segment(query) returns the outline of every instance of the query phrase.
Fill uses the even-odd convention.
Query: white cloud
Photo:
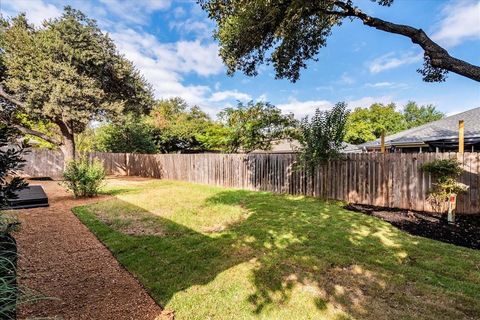
[[[432,34],[432,39],[447,47],[453,47],[467,40],[476,39],[480,39],[480,2],[476,0],[458,0],[449,2],[443,9],[442,12],[443,19],[437,26],[437,30]]]
[[[314,100],[300,101],[294,98],[290,98],[289,103],[279,104],[275,105],[285,113],[293,113],[296,118],[300,119],[308,115],[309,116],[313,115],[316,109],[318,108],[321,110],[330,110],[334,105],[336,103],[328,100]],[[357,99],[348,99],[345,101],[348,105],[348,109],[352,110],[358,107],[362,107],[363,108],[368,107],[374,103],[388,104],[392,102],[396,104],[397,108],[401,108],[404,103],[401,101],[395,101],[392,96],[368,96]]]
[[[183,17],[186,13],[185,9],[181,7],[176,7],[174,10],[174,17],[177,18]]]
[[[132,61],[152,85],[155,91],[156,97],[161,98],[180,96],[190,103],[195,104],[203,105],[207,96],[211,90],[208,86],[196,85],[182,85],[182,75],[189,73],[194,73],[204,77],[222,72],[223,67],[217,54],[217,45],[212,43],[204,45],[198,41],[182,41],[175,43],[161,43],[151,34],[138,32],[132,29],[121,29],[111,34],[120,52],[124,54],[126,58]]]
[[[194,72],[203,76],[207,76],[221,73],[224,69],[223,64],[218,54],[218,45],[214,43],[203,44],[198,40],[193,41],[181,41],[176,43],[176,52],[177,56],[181,61],[181,72]]]
[[[171,21],[169,24],[170,29],[174,29],[178,31],[182,36],[189,35],[193,35],[199,39],[208,39],[212,38],[212,34],[214,27],[208,20],[199,20],[195,18],[188,18],[190,19]]]
[[[18,13],[22,12],[26,13],[28,20],[36,26],[40,26],[44,20],[60,16],[62,11],[52,4],[48,4],[41,0],[31,1],[13,1],[1,0],[2,2],[0,5],[1,13],[11,17],[16,16]]]
[[[280,104],[275,105],[281,109],[283,113],[293,113],[295,117],[299,119],[304,117],[307,115],[312,115],[315,111],[318,108],[322,110],[326,110],[330,109],[333,105],[333,103],[327,100],[318,100],[298,101],[297,99],[291,98],[288,103]]]
[[[345,71],[340,78],[341,79],[336,82],[339,84],[350,85],[355,83],[355,79],[347,74]]]
[[[408,87],[408,85],[404,83],[388,82],[379,82],[375,83],[367,83],[366,82],[365,87],[380,89],[384,88],[393,89],[404,89]]]
[[[224,101],[229,99],[233,99],[241,101],[248,101],[253,100],[251,96],[245,93],[240,92],[237,90],[225,90],[227,91],[222,91],[214,92],[209,99],[209,101],[213,102],[217,102]]]
[[[266,93],[265,93],[261,94],[261,95],[257,97],[257,101],[261,101],[266,102],[268,101],[268,97]]]
[[[151,13],[156,11],[168,9],[171,4],[171,0],[144,0],[138,1],[116,0],[100,0],[100,2],[104,4],[108,11],[109,11],[125,20],[139,24],[146,24],[148,21],[147,16]]]
[[[367,96],[358,99],[350,100],[346,101],[348,105],[349,109],[354,109],[360,107],[365,108],[375,103],[388,104],[394,102],[398,107],[402,104],[399,102],[394,100],[392,96],[379,96],[375,97],[371,96]]]
[[[330,85],[326,86],[319,86],[315,88],[315,90],[320,91],[324,90],[327,91],[333,92],[334,91],[334,87]]]
[[[378,73],[387,70],[397,68],[403,65],[413,64],[422,60],[424,54],[416,54],[412,52],[408,52],[403,54],[399,56],[394,53],[395,52],[391,52],[386,54],[375,59],[369,63],[369,69],[371,73]]]

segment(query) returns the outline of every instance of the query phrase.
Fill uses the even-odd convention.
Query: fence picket
[[[318,197],[348,201],[348,202],[424,211],[435,211],[427,199],[427,194],[432,185],[432,177],[421,170],[422,164],[438,159],[457,158],[462,163],[465,170],[460,178],[461,182],[469,186],[468,192],[458,196],[457,213],[480,214],[480,153],[459,154],[455,153],[387,154],[347,154],[344,159],[331,161],[326,164],[318,166],[313,172],[308,172],[295,168],[296,154],[158,154],[154,155],[94,152],[88,155],[89,159],[98,158],[103,164],[108,175],[127,175],[187,181],[221,186],[255,190],[260,190],[297,195],[312,195]],[[63,169],[63,157],[60,152],[45,150],[33,150],[24,157],[27,162],[22,171],[23,175],[35,177],[60,177]]]

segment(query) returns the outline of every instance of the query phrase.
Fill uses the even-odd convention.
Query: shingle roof
[[[458,126],[459,120],[465,120],[465,138],[480,137],[480,107],[479,107],[432,122],[391,135],[385,137],[385,144],[388,145],[403,144],[401,145],[415,144],[442,139],[454,138],[458,137]],[[378,147],[380,144],[380,139],[365,143],[357,146],[361,148],[366,147]]]
[[[254,153],[293,153],[297,152],[301,145],[300,145],[299,141],[295,140],[286,139],[282,139],[273,144],[271,150],[260,150],[258,149],[251,152]],[[360,152],[361,150],[355,145],[344,142],[342,144],[344,148],[341,152],[346,153]]]

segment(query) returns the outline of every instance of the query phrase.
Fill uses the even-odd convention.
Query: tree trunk
[[[73,130],[72,125],[68,125],[67,123],[61,122],[56,122],[59,127],[62,134],[62,143],[60,146],[60,150],[61,150],[64,157],[64,161],[65,165],[69,162],[76,159],[76,150]]]

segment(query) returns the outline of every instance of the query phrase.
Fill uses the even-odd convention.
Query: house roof
[[[458,126],[459,120],[465,120],[465,138],[473,138],[480,137],[480,107],[479,107],[432,122],[391,135],[385,137],[385,144],[389,146],[394,145],[414,145],[425,144],[425,142],[446,139],[458,138]],[[374,140],[357,146],[361,148],[375,148],[380,146],[380,139]]]
[[[298,152],[301,146],[298,140],[294,140],[285,139],[277,141],[273,144],[271,150],[260,150],[258,149],[251,152],[253,153],[293,153]],[[355,145],[343,142],[344,149],[341,151],[345,153],[349,153],[360,152],[360,149]]]

